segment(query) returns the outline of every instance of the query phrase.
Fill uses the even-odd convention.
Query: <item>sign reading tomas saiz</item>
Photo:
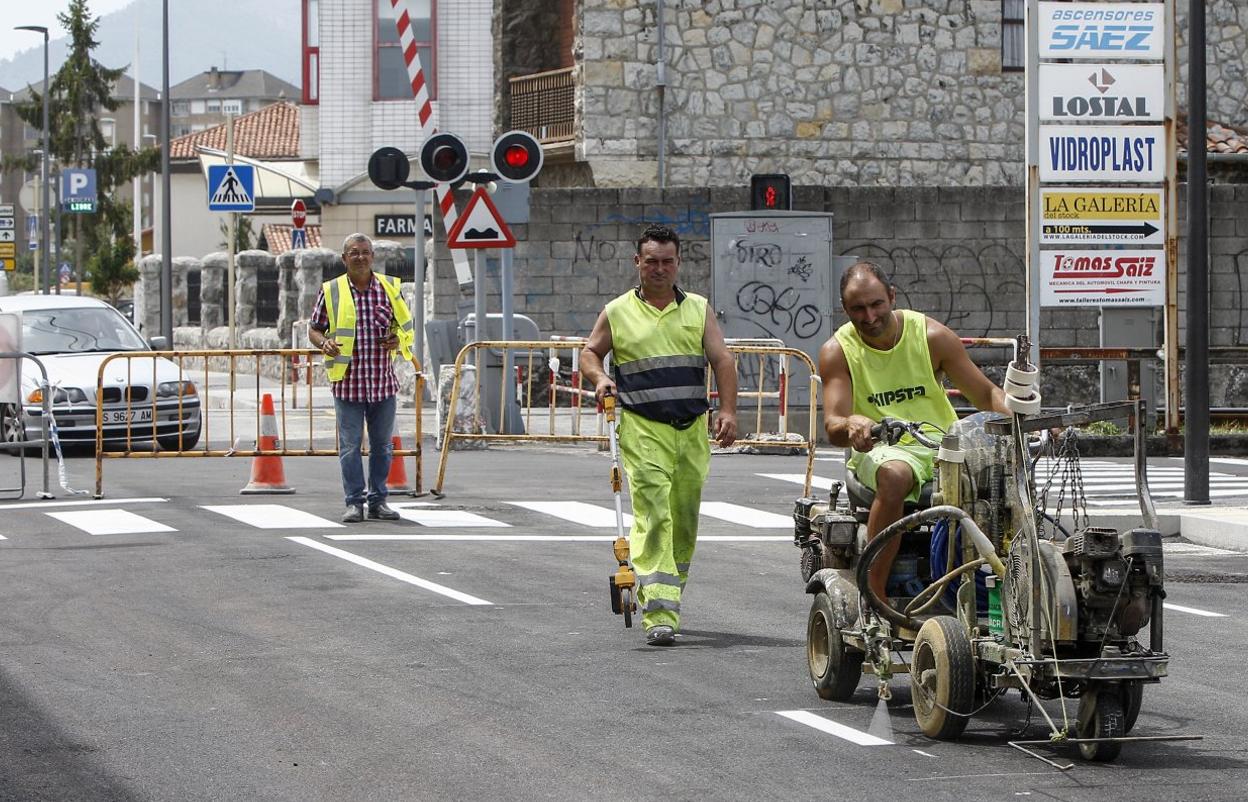
[[[1041,189],[1041,244],[1115,244],[1164,245],[1164,196],[1161,188],[1143,188],[1139,190],[1116,188],[1045,187]]]
[[[1074,250],[1059,249],[1041,252],[1041,304],[1047,306],[1164,306],[1166,262],[1164,250]]]
[[[1067,59],[1100,60],[1105,59],[1162,60],[1164,56],[1165,7],[1163,3],[1090,3],[1040,2],[1039,58],[1044,59]]]

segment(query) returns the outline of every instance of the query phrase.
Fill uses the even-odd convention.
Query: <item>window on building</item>
[[[303,6],[302,69],[302,100],[304,104],[319,104],[319,0],[304,0]]]
[[[233,100],[224,100],[221,105],[223,113],[229,115],[238,115],[242,113],[243,107],[243,101],[238,99]]]
[[[1025,69],[1025,32],[1024,21],[1026,0],[1002,0],[1001,61],[1003,71],[1021,71]]]
[[[217,113],[221,112],[221,101],[218,99],[210,99],[206,101],[206,111],[209,113]]]
[[[375,0],[375,19],[374,100],[412,99],[412,91],[397,28],[397,13],[392,6],[391,0]],[[432,0],[413,0],[407,5],[412,32],[424,79],[431,99],[435,97],[434,20]]]
[[[115,119],[111,118],[100,118],[99,125],[101,134],[106,146],[111,147],[115,145],[116,128]]]
[[[171,104],[171,115],[176,117],[179,116],[187,116],[190,112],[190,107],[188,101],[173,101]]]
[[[203,100],[195,100],[191,102],[191,114],[201,114],[205,113],[205,104]]]

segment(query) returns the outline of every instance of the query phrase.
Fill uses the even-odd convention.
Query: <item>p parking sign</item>
[[[95,213],[97,205],[96,172],[93,168],[75,168],[63,170],[61,178],[61,187],[62,211],[70,213]]]

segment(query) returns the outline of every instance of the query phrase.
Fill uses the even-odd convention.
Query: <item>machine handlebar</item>
[[[886,442],[890,445],[895,445],[904,434],[909,434],[918,442],[927,447],[935,449],[940,448],[940,442],[933,439],[922,431],[923,422],[911,422],[889,417],[885,417],[871,429],[871,435],[873,439]]]

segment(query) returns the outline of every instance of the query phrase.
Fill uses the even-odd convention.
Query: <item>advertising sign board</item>
[[[1039,58],[1096,60],[1121,59],[1160,61],[1164,59],[1165,3],[1095,3],[1039,2]]]
[[[1137,250],[1122,249],[1108,250],[1076,250],[1059,249],[1040,252],[1041,305],[1050,307],[1065,306],[1165,306],[1166,253],[1161,249]]]
[[[1043,64],[1039,65],[1040,120],[1064,122],[1084,120],[1101,122],[1162,121],[1164,113],[1164,67],[1160,64]]]
[[[1159,245],[1164,244],[1164,194],[1162,188],[1143,188],[1136,190],[1121,188],[1077,187],[1044,187],[1040,190],[1041,244],[1114,244]]]
[[[1063,126],[1041,125],[1039,129],[1040,139],[1040,181],[1045,182],[1079,181],[1160,183],[1165,175],[1165,138],[1163,126]]]

